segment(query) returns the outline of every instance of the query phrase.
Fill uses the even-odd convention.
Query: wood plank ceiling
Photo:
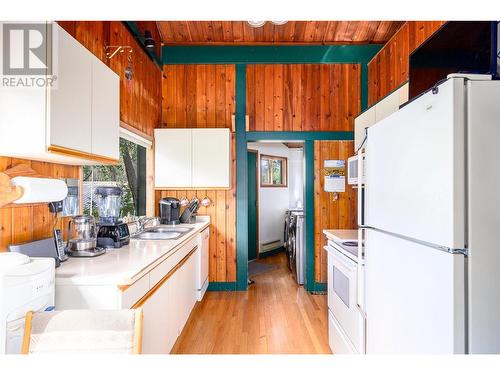
[[[163,45],[180,44],[191,45],[202,44],[271,44],[275,43],[284,44],[290,43],[299,44],[342,44],[349,43],[356,44],[379,43],[386,43],[404,22],[398,21],[290,21],[283,25],[277,25],[267,22],[263,27],[253,28],[245,21],[158,21],[157,23]]]

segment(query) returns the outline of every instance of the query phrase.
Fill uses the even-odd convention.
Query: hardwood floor
[[[255,282],[246,292],[207,292],[202,302],[198,303],[171,353],[182,354],[306,354],[331,353],[328,345],[327,326],[327,295],[311,295],[297,285],[287,267],[285,255],[281,253],[259,261],[278,265],[277,269],[252,277]]]

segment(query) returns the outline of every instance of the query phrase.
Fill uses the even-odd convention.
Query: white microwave
[[[356,155],[349,158],[348,159],[348,184],[351,185],[357,185],[358,183],[359,174],[360,166],[358,162],[359,157]],[[363,170],[363,175],[361,179],[361,181],[363,181],[364,173],[364,168],[362,168]],[[365,158],[364,154],[362,154],[363,161],[363,163]]]

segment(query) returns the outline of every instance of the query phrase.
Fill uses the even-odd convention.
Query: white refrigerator
[[[366,317],[365,349],[367,354],[378,353],[442,354],[461,353],[500,353],[500,158],[499,154],[500,130],[500,81],[477,79],[450,78],[369,129],[366,144],[365,214],[363,226],[365,263],[363,280],[358,301]]]

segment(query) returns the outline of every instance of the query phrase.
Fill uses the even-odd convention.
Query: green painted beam
[[[315,243],[314,234],[314,140],[307,140],[304,144],[305,176],[305,190],[304,194],[305,198],[304,207],[305,218],[304,222],[305,240],[306,266],[305,287],[307,291],[313,291],[315,287],[315,282],[314,265],[315,261],[314,252]]]
[[[235,282],[210,282],[208,286],[208,291],[234,291],[238,290],[237,287],[237,283]]]
[[[350,45],[282,45],[260,46],[162,46],[162,60],[163,64],[278,64],[336,63],[354,63],[367,64],[383,46],[378,44]]]
[[[237,290],[246,290],[248,283],[248,196],[247,170],[248,168],[247,151],[246,128],[246,64],[236,64],[235,90],[236,100],[235,120],[236,134],[236,225],[236,241],[237,257],[236,261],[237,269]]]
[[[297,141],[320,140],[354,140],[354,132],[350,131],[295,131],[287,132],[271,131],[269,132],[261,131],[246,132],[246,141],[260,141],[264,140],[271,141]]]
[[[131,33],[140,45],[142,49],[157,66],[162,70],[162,63],[161,56],[157,56],[155,52],[147,49],[144,44],[141,38],[143,37],[141,34],[140,30],[135,21],[123,21],[123,23]],[[161,41],[154,41],[157,43],[161,43]],[[160,47],[160,53],[162,50]]]

